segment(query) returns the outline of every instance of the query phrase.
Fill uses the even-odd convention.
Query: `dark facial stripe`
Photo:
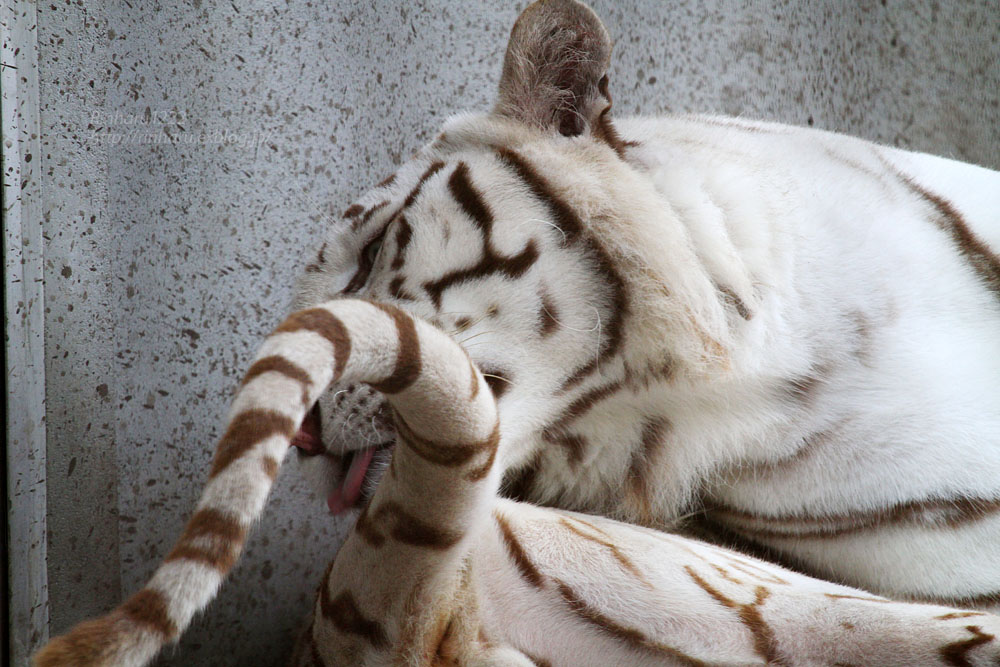
[[[356,231],[368,223],[375,214],[387,206],[390,202],[387,200],[383,200],[370,208],[361,216],[354,219],[351,226],[352,230]]]
[[[973,663],[968,659],[968,653],[979,646],[990,642],[994,640],[996,636],[986,633],[984,633],[979,626],[969,625],[965,629],[974,636],[966,640],[952,643],[945,646],[939,650],[939,654],[946,664],[956,667],[972,667]]]
[[[736,530],[755,538],[832,538],[891,525],[910,524],[920,526],[930,525],[956,528],[982,519],[1000,511],[1000,498],[959,498],[908,501],[874,511],[849,513],[823,516],[799,515],[762,515],[726,507],[712,508],[711,516],[723,519]]]
[[[552,334],[559,329],[558,314],[558,310],[547,291],[542,291],[540,298],[540,306],[538,315],[539,325],[539,335],[544,338]]]
[[[160,592],[150,589],[142,589],[122,604],[121,609],[127,618],[136,623],[156,632],[166,639],[175,637],[178,631],[176,626],[169,616],[166,599]]]
[[[646,578],[633,562],[613,543],[605,539],[588,533],[573,525],[569,520],[564,517],[560,517],[559,524],[578,536],[601,546],[609,551],[622,567],[626,571],[644,584],[647,588],[654,589],[654,587]]]
[[[253,364],[244,377],[241,384],[245,385],[255,378],[268,372],[277,372],[301,384],[303,388],[303,404],[309,404],[307,388],[311,385],[311,378],[306,371],[284,357],[276,355],[272,355],[258,360]]]
[[[495,510],[493,516],[500,530],[503,541],[508,554],[523,578],[533,587],[540,588],[544,585],[544,578],[537,569],[515,535],[507,519]]]
[[[648,651],[666,655],[681,664],[698,667],[705,667],[706,663],[683,653],[679,650],[647,638],[637,629],[622,625],[611,619],[597,609],[590,606],[585,601],[563,582],[556,580],[557,589],[564,600],[575,614],[580,618],[634,649]]]
[[[787,664],[780,656],[777,650],[777,643],[773,631],[763,618],[759,610],[760,605],[764,603],[770,594],[769,590],[762,586],[757,586],[755,590],[755,601],[751,604],[740,604],[727,597],[712,586],[689,566],[684,566],[685,570],[695,583],[719,603],[726,607],[736,611],[741,621],[751,634],[754,639],[754,651],[770,665],[782,665]]]
[[[407,208],[415,202],[427,180],[439,171],[446,165],[441,161],[434,161],[423,173],[418,180],[414,187],[405,199],[402,208]]]
[[[470,180],[468,165],[461,161],[448,179],[449,192],[466,215],[473,220],[482,237],[483,248],[481,260],[472,267],[448,272],[441,278],[425,283],[424,288],[436,306],[440,308],[443,291],[451,286],[498,273],[510,279],[518,279],[537,261],[538,251],[534,239],[529,240],[522,251],[512,257],[504,256],[494,248],[492,238],[494,217],[491,210]]]
[[[458,203],[466,215],[471,218],[484,237],[489,238],[493,230],[493,215],[490,209],[470,181],[468,165],[461,161],[448,179],[448,188],[451,195]]]
[[[389,296],[398,300],[407,300],[411,301],[416,300],[414,296],[402,287],[406,279],[402,276],[396,276],[390,283],[388,289]]]
[[[344,219],[348,219],[353,218],[360,215],[365,210],[363,206],[359,204],[355,203],[350,206],[343,212],[342,216]]]
[[[330,599],[329,582],[323,585],[320,601],[321,613],[327,619],[341,632],[359,637],[376,648],[385,648],[388,644],[388,640],[384,630],[379,623],[364,616],[350,592],[345,590],[338,594],[336,598]]]
[[[584,415],[598,403],[617,393],[624,385],[620,382],[614,382],[589,391],[571,403],[555,421],[543,431],[543,437],[545,441],[565,448],[571,464],[579,464],[582,460],[587,441],[583,436],[567,434],[566,429],[570,424]]]
[[[370,383],[373,388],[385,394],[393,394],[401,392],[410,386],[419,377],[422,366],[419,340],[413,319],[401,310],[386,304],[372,303],[393,319],[397,333],[397,356],[394,369],[389,377],[377,383]]]
[[[593,257],[602,283],[607,286],[611,294],[611,312],[607,324],[602,329],[602,348],[598,357],[572,373],[560,389],[564,391],[576,385],[598,368],[601,361],[618,353],[623,340],[623,324],[628,308],[628,299],[624,281],[617,272],[609,255],[595,240],[584,235],[584,224],[575,211],[556,195],[551,187],[525,159],[513,150],[498,147],[497,155],[501,161],[515,172],[532,194],[548,208],[551,219],[564,234],[564,244],[581,243],[589,256]]]
[[[395,241],[396,243],[396,254],[391,264],[391,269],[398,270],[402,268],[405,262],[405,252],[412,238],[412,228],[404,216],[400,215],[395,223],[396,227]]]
[[[218,445],[210,472],[209,479],[213,478],[245,454],[258,443],[271,436],[281,435],[290,439],[294,435],[297,425],[289,418],[279,413],[264,409],[248,409],[233,418]]]
[[[1000,299],[1000,259],[970,228],[958,211],[950,201],[928,190],[906,175],[896,171],[898,177],[909,190],[931,205],[937,214],[934,222],[943,231],[950,235],[959,252],[966,259],[985,285],[996,297]]]
[[[320,308],[314,308],[293,313],[272,333],[294,332],[306,330],[315,332],[327,339],[333,346],[334,350],[335,370],[333,380],[337,380],[342,374],[350,354],[351,346],[350,337],[346,328],[340,320],[324,309]]]
[[[584,230],[584,225],[574,210],[560,198],[554,194],[548,184],[528,162],[519,154],[513,150],[501,147],[496,150],[498,158],[523,181],[533,196],[544,204],[549,210],[552,219],[568,244],[578,241]]]

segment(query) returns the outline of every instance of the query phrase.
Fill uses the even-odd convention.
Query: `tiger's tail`
[[[417,324],[421,335],[446,335],[390,306],[358,300],[338,300],[292,314],[267,338],[235,396],[225,433],[218,444],[203,494],[175,547],[143,588],[105,616],[78,624],[66,634],[51,640],[33,659],[37,667],[139,666],[148,664],[164,645],[177,639],[197,613],[207,606],[240,556],[249,528],[262,514],[267,497],[294,436],[307,413],[331,381],[366,382],[389,393],[413,382],[420,373],[421,357]],[[454,343],[436,347],[444,355],[465,355]]]

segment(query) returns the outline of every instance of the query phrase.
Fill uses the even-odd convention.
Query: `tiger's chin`
[[[359,448],[333,453],[334,448],[323,442],[319,408],[315,407],[307,416],[291,444],[295,448],[301,469],[314,488],[319,489],[326,499],[327,507],[332,514],[339,515],[364,504],[373,496],[380,480],[390,464],[395,441],[394,439]]]

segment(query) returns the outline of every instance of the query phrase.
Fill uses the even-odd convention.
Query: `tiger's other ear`
[[[612,103],[607,90],[607,76],[612,46],[607,30],[594,12],[587,6],[575,0],[538,0],[524,10],[513,26],[504,60],[495,113],[544,129],[554,129],[566,136],[577,136],[589,131],[597,138],[606,141],[622,155],[621,141],[607,117]]]

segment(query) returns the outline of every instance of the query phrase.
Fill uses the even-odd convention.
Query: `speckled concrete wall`
[[[485,108],[492,100],[507,31],[524,2],[315,3],[315,2],[186,3],[63,2],[38,4],[45,255],[49,574],[52,632],[106,609],[142,582],[168,550],[197,498],[232,390],[260,339],[284,314],[293,282],[328,220],[431,136],[444,116],[461,108]],[[611,85],[618,113],[718,112],[809,124],[1000,168],[1000,36],[996,0],[898,3],[630,2],[594,2],[617,41]],[[247,556],[218,600],[164,660],[171,665],[263,665],[280,663],[321,572],[346,529],[323,513],[292,465],[283,470],[265,519],[249,542]]]

